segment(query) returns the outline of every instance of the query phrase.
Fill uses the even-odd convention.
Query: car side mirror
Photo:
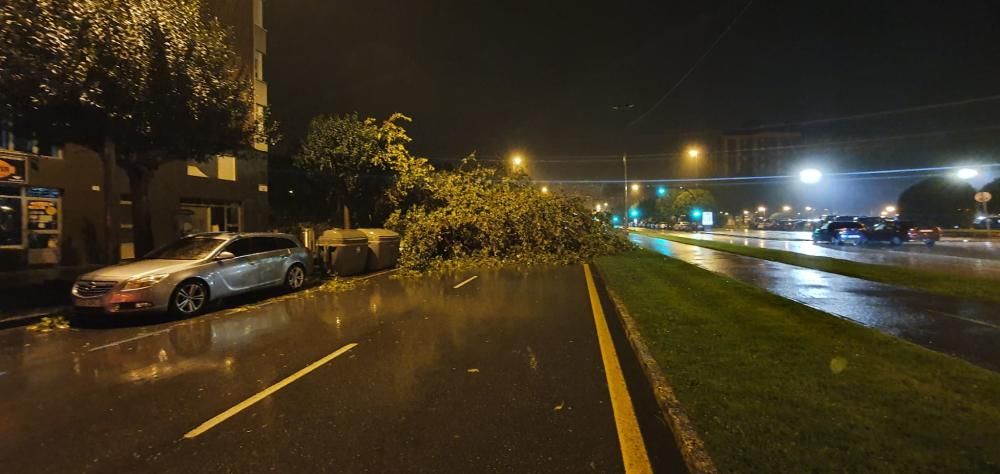
[[[235,255],[231,252],[227,251],[223,251],[218,254],[215,258],[215,260],[220,261],[227,260],[235,258]]]

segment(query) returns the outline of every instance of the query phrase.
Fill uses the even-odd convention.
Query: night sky
[[[595,164],[594,157],[619,154],[626,146],[631,153],[673,153],[692,140],[715,147],[720,131],[749,125],[783,123],[879,111],[1000,94],[1000,1],[929,2],[907,1],[755,1],[711,54],[662,105],[630,128],[624,125],[645,112],[678,80],[746,5],[746,1],[567,2],[509,1],[406,1],[270,0],[264,21],[270,35],[265,72],[272,106],[290,144],[299,139],[313,114],[355,112],[382,118],[396,110],[411,116],[414,151],[435,159],[453,159],[475,150],[483,158],[498,158],[518,149],[537,165],[536,175],[546,178],[619,178],[620,159]],[[896,115],[806,128],[806,137],[874,137],[956,130],[939,147],[972,146],[976,154],[994,149],[998,133],[973,130],[1000,123],[1000,100],[926,113]],[[905,139],[880,158],[890,166],[915,166],[951,158]],[[870,150],[854,148],[829,157],[848,169]],[[670,177],[663,162],[635,170],[647,178]],[[614,112],[612,105],[634,103],[632,110]]]

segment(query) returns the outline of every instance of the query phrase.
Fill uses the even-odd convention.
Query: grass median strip
[[[907,287],[936,294],[959,297],[973,298],[1000,303],[1000,281],[993,279],[969,277],[948,273],[914,269],[897,266],[863,263],[828,257],[806,255],[791,251],[752,247],[725,242],[697,239],[670,234],[652,233],[637,230],[637,233],[648,236],[711,249],[799,266],[877,282]]]
[[[621,297],[721,471],[796,472],[823,471],[881,472],[979,472],[1000,470],[1000,441],[995,434],[1000,422],[1000,375],[840,319],[686,263],[648,251],[637,251],[599,259],[595,261],[609,286]]]

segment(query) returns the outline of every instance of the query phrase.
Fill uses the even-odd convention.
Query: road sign
[[[974,198],[977,202],[984,203],[988,202],[992,199],[991,193],[987,192],[977,192],[974,197]]]

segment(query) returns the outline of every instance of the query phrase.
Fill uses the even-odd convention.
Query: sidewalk
[[[0,287],[5,295],[0,301],[0,329],[33,323],[45,316],[65,310],[70,304],[70,291],[73,283],[77,276],[97,268],[103,265],[89,265],[86,266],[38,268],[32,269],[0,272]]]

